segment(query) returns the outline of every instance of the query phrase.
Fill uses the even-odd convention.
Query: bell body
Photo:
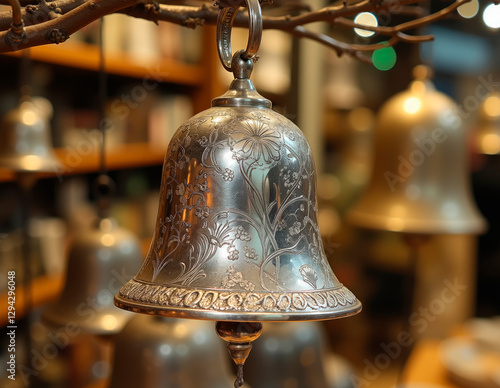
[[[66,284],[58,301],[48,307],[43,314],[44,321],[52,326],[63,327],[69,323],[76,324],[85,332],[98,335],[114,334],[120,331],[131,316],[128,312],[116,308],[113,303],[113,296],[125,282],[139,269],[141,261],[140,243],[133,233],[118,226],[114,219],[102,219],[96,227],[80,234],[74,240],[70,249],[66,272]]]
[[[315,171],[309,145],[299,129],[290,121],[272,110],[270,102],[259,95],[248,78],[234,80],[226,94],[213,100],[211,108],[195,116],[182,125],[172,138],[164,161],[159,208],[155,234],[145,262],[139,273],[121,289],[114,301],[119,307],[138,312],[188,318],[247,321],[279,320],[328,319],[350,315],[360,311],[361,305],[354,295],[337,280],[330,267],[324,253],[317,223],[317,208],[315,190]]]
[[[37,105],[45,105],[50,104],[47,100],[39,98],[36,100],[45,100],[41,104],[37,104],[35,99],[24,101],[16,108],[6,113],[3,117],[0,124],[0,166],[8,168],[18,172],[47,172],[54,171],[59,167],[60,163],[53,151],[50,136],[49,120],[51,113],[42,111],[42,107]]]
[[[479,109],[474,136],[475,146],[475,150],[480,153],[492,155],[495,154],[500,154],[500,94],[497,92],[491,92],[488,96],[481,104]]]
[[[226,358],[226,351],[224,345],[215,334],[213,322],[147,316],[138,314],[133,317],[116,337],[112,376],[109,388],[196,388],[200,387],[213,388],[230,387],[232,378]]]
[[[394,96],[385,103],[379,114],[374,136],[374,161],[370,182],[360,199],[348,213],[348,219],[353,225],[366,228],[419,234],[480,233],[485,229],[485,222],[478,211],[472,197],[469,181],[469,175],[466,147],[466,135],[461,119],[458,115],[456,106],[450,98],[434,89],[433,85],[427,80],[415,80],[408,89]]]

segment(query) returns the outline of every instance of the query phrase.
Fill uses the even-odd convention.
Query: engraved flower
[[[247,259],[256,260],[258,260],[259,257],[254,248],[251,248],[245,245],[244,247],[243,245],[243,251]]]
[[[247,231],[241,226],[240,225],[237,229],[237,230],[235,235],[236,239],[240,239],[242,241],[250,241],[251,239],[251,238]]]
[[[289,228],[289,234],[293,236],[299,234],[301,230],[301,223],[297,221]]]
[[[180,196],[180,195],[184,195],[185,193],[185,187],[184,183],[181,183],[177,185],[175,193]]]
[[[234,261],[238,260],[239,258],[239,251],[236,249],[234,249],[234,246],[228,248],[228,254],[229,252],[228,258],[229,260]],[[233,249],[235,250],[231,250],[231,248]]]
[[[280,135],[266,124],[262,122],[252,120],[239,123],[231,130],[231,135],[235,141],[234,149],[239,149],[234,152],[233,157],[237,160],[245,159],[250,157],[258,161],[262,161],[269,164],[280,159],[281,139]]]
[[[206,136],[203,136],[202,138],[198,140],[198,143],[202,146],[206,146],[208,144],[208,140]]]
[[[210,210],[209,207],[205,206],[206,207],[199,207],[195,209],[195,214],[198,218],[203,219],[207,218],[209,215]]]
[[[255,289],[255,285],[247,280],[243,280],[243,275],[241,272],[237,272],[233,266],[229,266],[227,270],[226,274],[222,280],[221,285],[222,288],[227,289],[233,288],[238,285],[248,291],[252,291]]]
[[[223,179],[226,181],[232,181],[234,177],[234,171],[228,168],[226,168],[223,174]]]

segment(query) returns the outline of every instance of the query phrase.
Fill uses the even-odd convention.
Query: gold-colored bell
[[[366,228],[420,234],[473,234],[482,232],[486,225],[473,200],[469,183],[466,144],[466,134],[455,103],[444,94],[437,91],[429,80],[429,70],[423,66],[419,66],[413,71],[416,79],[408,89],[390,98],[380,110],[374,136],[374,162],[370,181],[366,190],[357,203],[348,213],[348,219],[353,225]]]
[[[6,113],[2,118],[0,125],[0,166],[8,168],[18,172],[43,172],[56,171],[60,163],[53,151],[50,132],[49,121],[52,114],[52,107],[49,101],[40,97],[23,100],[18,107]]]
[[[58,301],[48,307],[42,315],[45,322],[55,327],[62,328],[69,324],[78,325],[83,332],[99,335],[107,335],[119,332],[131,315],[125,311],[116,308],[113,303],[113,296],[117,291],[140,267],[141,259],[140,243],[133,233],[118,226],[115,220],[110,218],[104,218],[93,228],[78,235],[73,242],[69,254],[66,272],[66,281],[64,289]]]
[[[500,153],[500,94],[497,92],[491,92],[482,103],[478,111],[476,126],[474,133],[475,149],[479,153],[492,155]]]
[[[213,323],[205,321],[157,317],[142,315],[137,315],[130,319],[123,329],[115,338],[115,348],[112,374],[109,388],[168,387],[199,388],[197,387],[216,388],[227,387],[231,386],[231,375],[227,361],[224,356],[224,345],[214,334]]]

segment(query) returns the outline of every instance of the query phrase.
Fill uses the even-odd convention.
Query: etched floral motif
[[[299,271],[302,276],[303,280],[313,288],[317,288],[317,284],[318,276],[314,269],[311,265],[307,264],[303,265],[299,268]]]
[[[210,210],[209,207],[205,206],[204,207],[196,208],[195,210],[195,214],[198,218],[203,219],[207,218],[209,215]]]
[[[250,235],[248,233],[242,226],[239,226],[236,231],[235,237],[240,240],[243,241],[250,241],[251,239]]]
[[[238,285],[244,289],[248,291],[252,291],[255,289],[255,285],[248,281],[243,279],[243,275],[242,272],[237,272],[233,266],[229,266],[227,270],[226,274],[222,280],[221,287],[225,289],[231,289]]]
[[[239,252],[234,246],[230,246],[227,250],[229,254],[228,257],[229,260],[234,261],[238,260],[239,258]]]
[[[234,177],[234,171],[228,168],[226,168],[223,174],[223,179],[226,181],[232,181]]]
[[[269,127],[266,123],[251,121],[244,121],[234,127],[231,134],[235,142],[233,148],[233,156],[236,160],[240,160],[250,158],[260,162],[261,160],[268,164],[273,162],[279,160],[280,156],[281,142],[281,135]]]
[[[301,223],[297,221],[289,228],[289,233],[291,236],[298,235],[300,233],[301,229]]]
[[[246,258],[252,260],[258,260],[259,258],[258,254],[257,254],[255,249],[247,246],[246,244],[242,249]]]

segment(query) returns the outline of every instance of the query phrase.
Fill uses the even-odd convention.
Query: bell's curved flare
[[[445,95],[435,90],[431,82],[425,79],[416,79],[408,89],[390,98],[380,110],[374,136],[374,161],[370,182],[360,199],[348,213],[348,221],[353,225],[365,228],[420,234],[471,234],[480,233],[485,230],[486,224],[476,207],[471,194],[466,147],[466,133],[456,106],[452,100]]]
[[[115,348],[112,374],[109,388],[170,387],[196,388],[200,387],[213,388],[230,387],[232,378],[226,358],[227,353],[223,344],[214,333],[214,323],[207,321],[191,320],[157,317],[137,314],[129,320],[123,329],[115,338]]]
[[[474,137],[476,151],[483,154],[493,155],[500,154],[500,94],[497,92],[491,92],[488,96],[482,103],[478,111],[478,115]]]
[[[2,118],[0,125],[0,166],[8,168],[17,172],[42,172],[59,171],[60,163],[55,155],[51,144],[49,122],[51,114],[52,116],[50,101],[40,97],[24,101],[16,108],[6,113]]]
[[[242,77],[234,80],[226,94],[212,101],[212,108],[198,114],[182,125],[172,138],[164,161],[158,217],[154,237],[144,265],[136,276],[121,289],[115,300],[116,306],[137,312],[187,318],[239,321],[319,320],[348,316],[360,311],[361,305],[354,295],[339,282],[332,271],[325,256],[317,223],[316,182],[314,166],[309,145],[299,129],[286,118],[270,109],[271,103],[258,94],[250,80]]]
[[[75,238],[70,249],[66,272],[66,283],[59,300],[47,308],[43,314],[44,321],[53,327],[63,327],[69,322],[77,324],[83,332],[99,335],[115,334],[121,330],[126,322],[132,315],[125,311],[116,308],[113,303],[113,296],[125,282],[133,274],[139,269],[141,261],[140,243],[133,233],[118,226],[115,220],[107,218],[101,220],[96,227],[82,233]]]

